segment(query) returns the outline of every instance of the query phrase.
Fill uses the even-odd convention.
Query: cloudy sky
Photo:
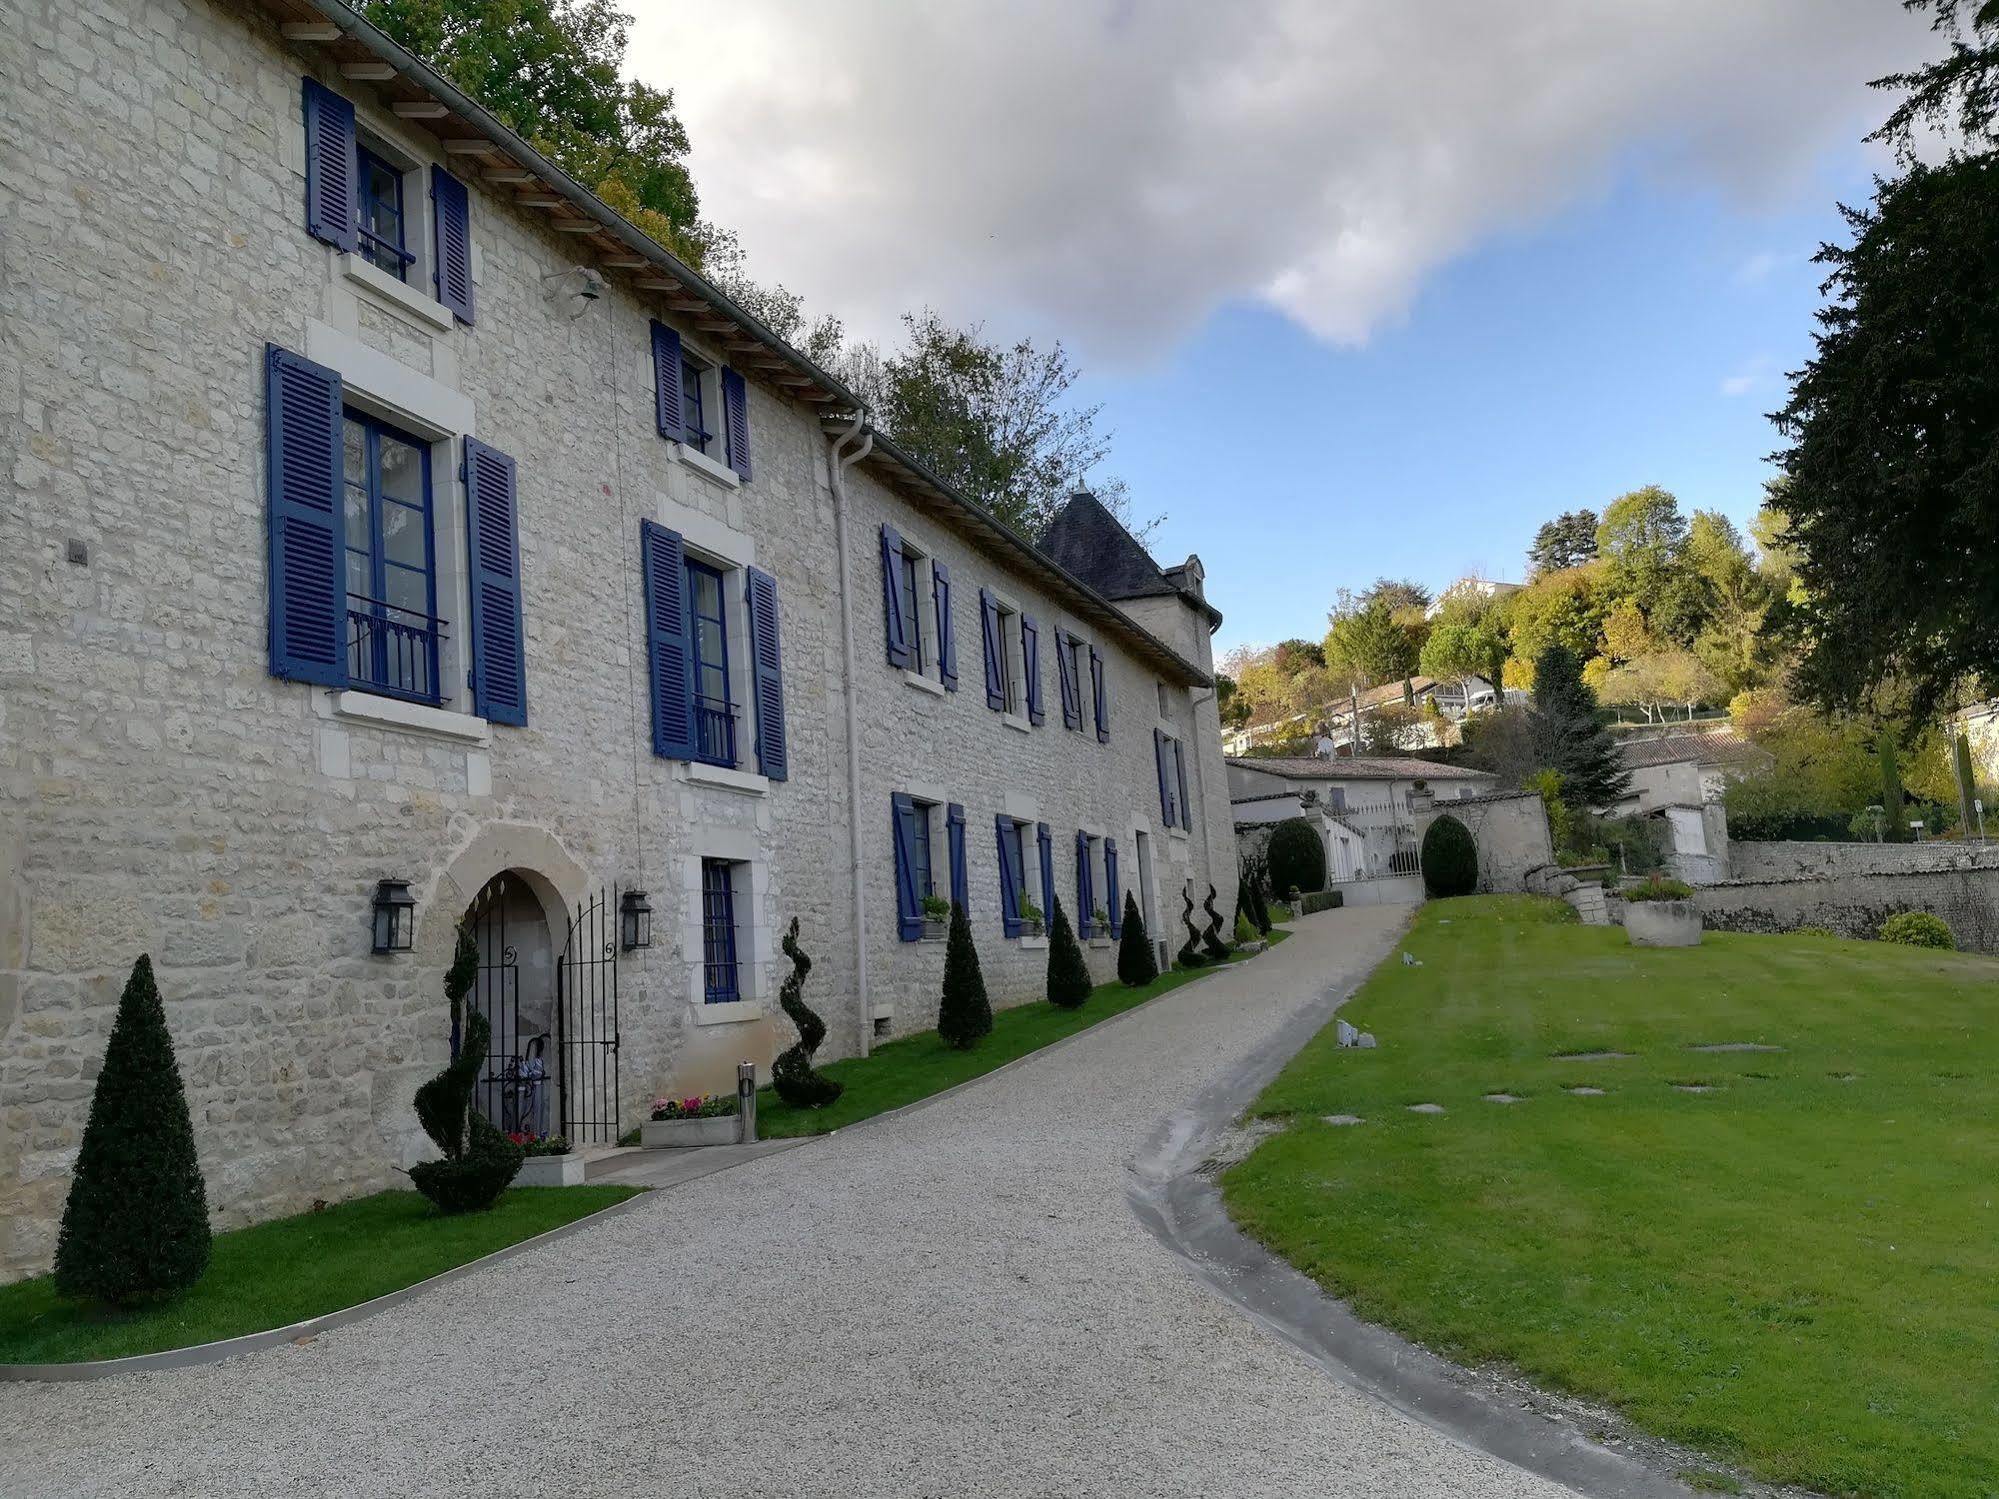
[[[1858,140],[1886,110],[1864,81],[1933,52],[1926,25],[1891,0],[1404,0],[1013,0],[1009,4],[734,0],[691,27],[684,5],[634,0],[633,72],[678,94],[706,215],[739,231],[755,275],[785,284],[866,336],[890,332],[900,311],[926,304],[997,333],[1060,337],[1078,357],[1117,437],[1110,469],[1132,482],[1139,510],[1169,515],[1153,541],[1165,557],[1202,552],[1232,642],[1320,632],[1333,589],[1391,571],[1441,583],[1468,567],[1516,577],[1523,543],[1546,515],[1652,481],[1743,518],[1753,510],[1783,375],[1809,347],[1816,242],[1839,232],[1834,201],[1861,199],[1880,156]]]

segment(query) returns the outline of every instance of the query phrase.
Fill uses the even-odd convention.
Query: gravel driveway
[[[1126,1198],[1127,1162],[1154,1123],[1327,988],[1344,985],[1392,947],[1404,913],[1366,908],[1306,918],[1293,939],[1257,961],[1179,990],[1122,1020],[929,1106],[669,1190],[607,1222],[313,1341],[196,1370],[71,1385],[0,1385],[0,1491],[7,1495],[164,1494],[870,1496],[1550,1496],[1569,1492],[1462,1446],[1323,1374],[1200,1285],[1137,1224]]]

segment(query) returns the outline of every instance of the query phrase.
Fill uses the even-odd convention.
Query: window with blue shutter
[[[350,409],[343,411],[344,570],[348,685],[365,690],[430,704],[440,701],[434,541],[429,444],[370,415]]]
[[[1076,926],[1079,937],[1086,940],[1094,935],[1094,906],[1090,838],[1086,832],[1079,831],[1076,836],[1076,881],[1078,916]]]
[[[735,1003],[741,998],[734,896],[734,864],[727,860],[702,859],[702,912],[705,1003]]]
[[[948,566],[933,559],[932,565],[937,647],[940,683],[949,691],[955,692],[958,688],[958,676],[952,603],[952,588]]]
[[[649,520],[641,520],[641,563],[644,586],[654,753],[664,758],[693,759],[695,751],[684,546],[682,536]]]
[[[1177,791],[1177,803],[1178,823],[1183,828],[1191,830],[1191,805],[1188,795],[1183,743],[1176,738],[1171,743]]]
[[[350,253],[358,247],[357,222],[359,159],[354,104],[308,77],[303,84],[303,110],[306,152],[306,225],[310,235]]]
[[[1106,894],[1106,912],[1110,934],[1114,939],[1122,936],[1122,902],[1117,851],[1113,840],[1107,837],[1104,841],[1104,851]]]
[[[1155,727],[1154,731],[1155,749],[1155,764],[1162,822],[1165,827],[1171,828],[1175,823],[1175,810],[1168,765],[1169,755],[1169,737],[1161,730]]]
[[[958,804],[948,804],[946,818],[952,901],[969,914],[968,890],[965,843],[965,820],[963,807]]]
[[[397,280],[407,283],[409,266],[414,262],[414,254],[408,249],[403,174],[394,165],[364,146],[357,146],[356,158],[357,168],[357,254]]]
[[[430,168],[434,237],[434,287],[437,301],[468,326],[474,322],[468,194],[464,184],[435,163]]]
[[[1020,623],[1027,712],[1031,724],[1038,726],[1046,722],[1041,681],[1039,649],[1039,626],[1032,617],[1022,614]]]
[[[725,366],[720,372],[727,464],[745,483],[751,479],[751,455],[746,384],[743,375]]]
[[[927,814],[908,794],[894,793],[892,797],[892,842],[898,912],[898,929],[900,941],[911,942],[921,939],[923,923],[921,900],[928,892],[928,837]],[[924,819],[921,829],[924,856],[922,874],[923,886],[919,885],[917,854],[918,818]]]
[[[759,771],[771,780],[784,781],[788,775],[777,583],[772,575],[752,566],[746,569],[746,600],[748,608],[756,729],[755,734]]]
[[[1006,668],[1002,650],[999,606],[989,590],[982,588],[980,594],[981,630],[984,652],[986,702],[990,709],[1004,712],[1006,707]]]
[[[1013,819],[1002,814],[995,817],[999,872],[1003,935],[1010,938],[1022,935],[1023,925],[1020,908],[1024,879],[1021,863],[1020,825]]]
[[[1072,634],[1059,628],[1056,632],[1056,654],[1064,723],[1066,728],[1076,730],[1082,726],[1077,660],[1078,641]]]
[[[1056,892],[1051,830],[1046,823],[1037,823],[1036,828],[1036,838],[1041,880],[1042,897],[1040,902],[1048,928],[1052,932],[1054,910],[1056,902]]]
[[[892,526],[884,523],[881,528],[882,581],[885,615],[887,660],[892,667],[913,669],[908,623],[904,617],[904,605],[900,583],[902,575],[902,539]]]
[[[1099,743],[1107,743],[1110,737],[1107,686],[1103,658],[1093,645],[1089,653],[1096,733]]]
[[[658,433],[667,440],[680,441],[684,439],[683,361],[680,334],[654,318],[650,323],[650,339],[654,366],[656,422]]]
[[[517,534],[516,467],[512,457],[467,437],[463,475],[467,491],[469,530],[472,677],[475,711],[493,723],[525,724],[524,627]]]
[[[267,348],[267,477],[270,560],[269,660],[273,675],[337,688],[346,682],[345,603],[340,571],[343,455],[342,385],[338,373],[270,344]]]

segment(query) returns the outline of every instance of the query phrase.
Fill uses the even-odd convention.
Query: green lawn
[[[1708,934],[1698,949],[1634,950],[1618,928],[1582,928],[1560,903],[1490,896],[1428,904],[1405,943],[1423,967],[1390,957],[1343,1012],[1380,1037],[1380,1050],[1340,1050],[1326,1030],[1281,1073],[1254,1109],[1293,1122],[1223,1178],[1236,1221],[1370,1317],[1464,1362],[1508,1362],[1548,1386],[1611,1402],[1642,1426],[1769,1478],[1833,1494],[1987,1496],[1999,1493],[1999,1077],[1999,959],[1824,938]],[[1776,1044],[1782,1052],[1692,1052],[1691,1044]],[[1627,1059],[1554,1060],[1551,1053],[1628,1051]],[[1329,1126],[1326,1114],[1359,1114],[1362,1126]],[[1482,1097],[1503,1090],[1527,1101],[1504,1106]],[[1407,1112],[1420,1101],[1444,1105],[1442,1116]]]
[[[57,1298],[47,1277],[0,1287],[0,1363],[68,1362],[154,1352],[273,1328],[346,1307],[391,1292],[626,1199],[640,1189],[600,1185],[568,1188],[513,1188],[488,1212],[441,1218],[415,1191],[390,1191],[216,1236],[209,1270],[189,1293],[167,1304],[118,1315],[79,1308]]]
[[[798,1110],[782,1103],[768,1087],[758,1092],[757,1132],[764,1138],[822,1134],[930,1096],[971,1079],[1157,997],[1214,969],[1208,967],[1167,973],[1142,988],[1128,988],[1117,982],[1097,986],[1085,1004],[1072,1012],[1039,1000],[995,1012],[993,1032],[970,1052],[946,1048],[932,1029],[879,1045],[867,1058],[850,1058],[828,1064],[822,1072],[846,1085],[844,1094],[830,1107],[819,1110]],[[1270,936],[1273,945],[1291,934],[1275,928]],[[1230,964],[1249,960],[1232,954]]]

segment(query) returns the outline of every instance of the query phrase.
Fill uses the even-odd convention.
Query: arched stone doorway
[[[467,1026],[473,1012],[484,1016],[491,1032],[487,1058],[475,1087],[474,1106],[502,1132],[541,1135],[561,1132],[557,1095],[560,1063],[555,1031],[557,942],[540,897],[523,871],[507,870],[490,878],[474,897],[466,913],[479,949],[478,977],[467,999]],[[452,1036],[454,1057],[462,1038]]]

